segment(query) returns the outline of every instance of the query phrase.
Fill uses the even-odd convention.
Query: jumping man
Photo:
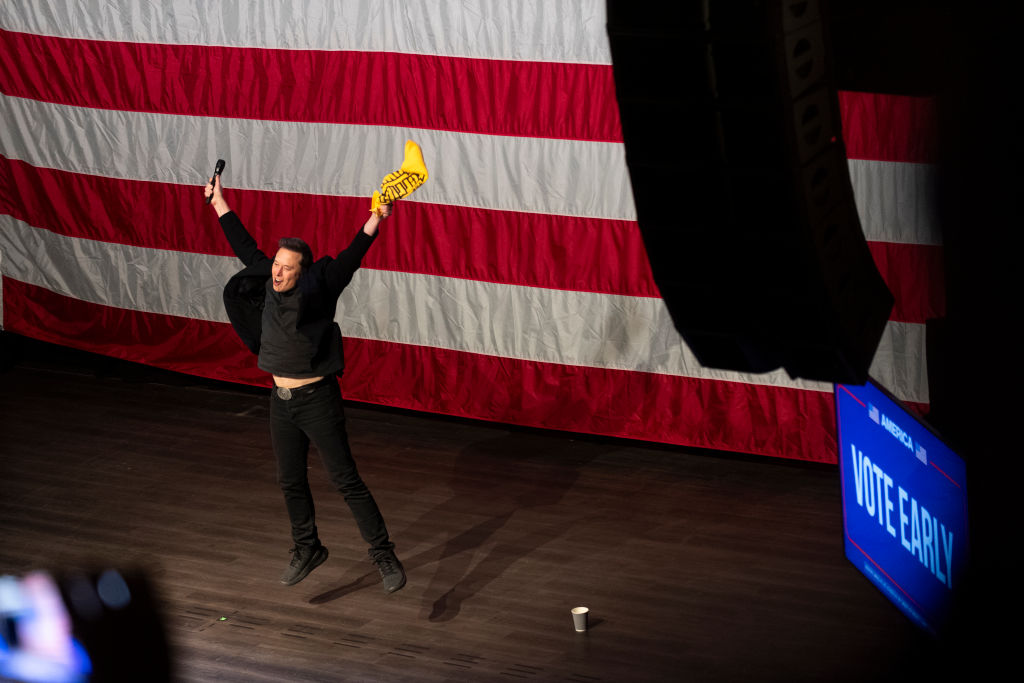
[[[293,544],[291,561],[279,580],[286,585],[295,585],[328,558],[328,551],[318,538],[313,501],[307,477],[307,458],[311,440],[317,447],[330,480],[347,502],[388,594],[401,589],[406,583],[405,571],[396,556],[381,512],[358,472],[349,446],[338,379],[344,366],[340,329],[334,319],[338,298],[351,279],[377,235],[380,222],[391,214],[391,204],[380,205],[356,234],[350,244],[334,258],[327,256],[314,261],[310,247],[300,238],[281,238],[273,260],[265,255],[224,200],[219,174],[204,189],[232,248],[246,267],[230,279],[224,291],[225,308],[236,332],[252,352],[258,355],[258,367],[272,375],[274,384],[270,402],[270,428],[280,483],[290,521]]]

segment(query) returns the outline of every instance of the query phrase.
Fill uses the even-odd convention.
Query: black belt
[[[274,391],[278,398],[286,401],[303,394],[311,392],[320,386],[328,383],[333,380],[333,376],[326,376],[318,381],[295,388],[288,388],[275,386]]]

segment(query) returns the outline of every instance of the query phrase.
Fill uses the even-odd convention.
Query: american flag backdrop
[[[603,0],[328,1],[28,0],[0,3],[0,256],[2,328],[17,334],[190,374],[251,384],[269,384],[227,322],[221,299],[223,283],[239,268],[201,191],[218,158],[226,159],[225,196],[266,252],[287,234],[306,238],[318,255],[343,249],[367,215],[370,196],[385,174],[398,168],[407,138],[420,144],[430,173],[428,182],[397,207],[338,306],[345,345],[344,395],[351,400],[508,423],[814,461],[836,462],[832,386],[775,373],[752,375],[701,368],[678,336],[655,287],[638,229],[617,111]],[[933,208],[935,112],[928,99],[840,92],[851,175],[865,236],[896,303],[870,374],[912,406],[928,406],[924,321],[943,314],[942,252]]]

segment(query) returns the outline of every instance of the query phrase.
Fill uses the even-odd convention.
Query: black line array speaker
[[[822,3],[816,0],[680,0],[658,4],[607,0],[607,25],[627,160],[640,228],[654,276],[677,330],[703,366],[757,373],[783,368],[792,376],[832,382],[863,383],[892,308],[893,298],[877,270],[862,232],[851,186],[827,44],[827,24]]]

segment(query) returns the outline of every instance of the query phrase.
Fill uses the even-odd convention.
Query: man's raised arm
[[[210,204],[217,213],[221,226],[235,254],[245,265],[249,266],[269,258],[258,248],[256,242],[245,228],[240,219],[229,207],[223,196],[220,176],[218,175],[212,179],[213,183],[208,182],[204,191],[204,196],[212,198]]]
[[[338,254],[326,269],[325,274],[330,290],[334,296],[340,295],[341,291],[349,284],[356,270],[360,267],[362,259],[375,239],[378,233],[380,222],[392,215],[392,204],[381,204],[379,213],[373,212],[348,246]]]

